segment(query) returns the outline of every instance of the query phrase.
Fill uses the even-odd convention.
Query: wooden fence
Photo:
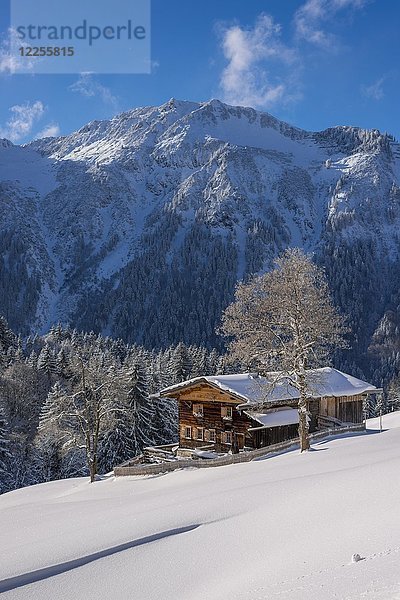
[[[282,442],[266,447],[237,454],[228,455],[212,459],[183,459],[170,462],[162,462],[155,464],[129,464],[125,463],[114,468],[114,476],[135,476],[157,474],[165,473],[184,468],[207,468],[247,462],[285,450],[299,447],[299,439],[298,438]],[[344,435],[351,432],[360,432],[365,430],[365,423],[343,427],[339,427],[310,434],[310,441],[321,439],[332,436],[340,435]]]

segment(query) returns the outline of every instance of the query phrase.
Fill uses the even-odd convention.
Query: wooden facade
[[[321,416],[332,417],[344,423],[362,423],[363,419],[363,397],[360,395],[349,397],[345,396],[337,397],[325,397],[320,399],[320,408],[319,413]]]
[[[179,444],[181,448],[191,449],[208,448],[219,452],[238,451],[244,448],[259,448],[298,437],[298,424],[264,427],[249,415],[250,410],[243,411],[244,398],[239,398],[232,393],[217,389],[204,380],[167,393],[168,397],[177,399],[179,407]],[[308,406],[310,418],[309,427],[311,432],[317,431],[321,417],[348,423],[363,423],[363,395],[347,397],[327,397],[310,399]],[[267,408],[282,406],[297,407],[297,400],[292,399],[268,404]]]
[[[210,386],[204,384],[182,391],[177,398],[179,406],[179,440],[181,448],[196,448],[211,445],[218,451],[229,451],[235,444],[240,449],[247,447],[252,447],[252,437],[248,430],[254,422],[241,412],[237,410],[237,405],[244,403],[224,392],[216,390]]]
[[[252,444],[254,449],[262,448],[268,446],[284,441],[297,438],[298,436],[298,424],[292,424],[279,427],[264,428],[253,431]]]

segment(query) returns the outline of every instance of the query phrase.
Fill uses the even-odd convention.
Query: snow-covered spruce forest
[[[177,440],[177,410],[175,401],[149,399],[149,395],[168,385],[202,374],[220,373],[224,371],[224,359],[215,352],[193,346],[187,347],[181,343],[164,351],[156,352],[91,333],[82,333],[59,326],[54,327],[44,336],[29,337],[24,342],[11,331],[4,319],[0,317],[0,493],[13,489],[55,479],[86,475],[88,471],[86,457],[78,424],[71,423],[74,436],[53,418],[64,398],[73,396],[81,387],[81,369],[77,356],[84,358],[86,375],[100,385],[106,383],[105,408],[111,410],[101,423],[99,439],[99,471],[106,474],[113,466],[138,454],[144,446],[171,442]]]

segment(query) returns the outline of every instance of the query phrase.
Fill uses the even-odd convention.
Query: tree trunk
[[[98,474],[97,453],[95,446],[95,441],[92,435],[88,434],[89,444],[88,461],[90,476],[90,482],[93,483],[97,474]]]
[[[298,404],[299,416],[299,427],[300,449],[301,452],[306,451],[310,449],[310,444],[308,434],[307,409],[306,402],[300,399]]]
[[[90,477],[90,481],[92,484],[95,480],[96,474],[97,474],[96,470],[97,471],[95,462],[91,461],[90,461],[89,465]]]
[[[306,384],[304,371],[299,376],[299,390],[300,396],[298,404],[299,418],[299,427],[300,449],[301,452],[310,450],[310,444],[308,434],[307,405]]]

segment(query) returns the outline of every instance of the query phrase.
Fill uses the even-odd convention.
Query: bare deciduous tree
[[[299,391],[299,434],[301,451],[309,449],[307,410],[307,400],[310,394],[310,384],[306,376],[307,369],[325,364],[332,349],[347,346],[343,337],[347,330],[343,319],[331,302],[328,286],[323,270],[318,267],[299,249],[289,249],[277,260],[275,269],[263,275],[254,277],[249,283],[237,285],[234,303],[228,306],[223,315],[221,332],[232,339],[229,345],[231,356],[264,374],[272,370],[279,370],[279,377],[287,379]]]
[[[81,373],[79,390],[72,394],[60,394],[54,407],[49,411],[41,429],[45,430],[56,425],[59,434],[63,434],[63,451],[72,446],[84,450],[91,482],[93,482],[98,472],[98,461],[99,439],[101,428],[109,417],[124,410],[116,397],[109,392],[114,380],[112,373],[108,372],[106,365],[103,365],[104,372],[94,358],[87,363],[80,357],[75,359],[79,365]]]

